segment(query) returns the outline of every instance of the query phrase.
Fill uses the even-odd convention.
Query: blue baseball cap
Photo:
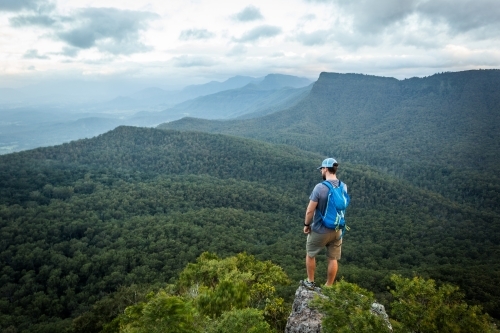
[[[328,168],[332,167],[336,164],[338,165],[337,161],[333,158],[328,158],[324,160],[323,159],[322,165],[316,169],[320,169],[325,167]]]

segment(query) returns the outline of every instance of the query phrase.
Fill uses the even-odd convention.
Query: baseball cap
[[[323,159],[322,165],[316,169],[320,169],[324,167],[328,167],[326,168],[332,167],[335,165],[333,164],[338,164],[336,160],[333,158],[328,158],[324,160]]]

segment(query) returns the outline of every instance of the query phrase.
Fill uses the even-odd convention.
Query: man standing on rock
[[[328,264],[326,286],[331,286],[334,282],[338,268],[337,260],[341,259],[341,249],[343,228],[332,229],[328,228],[324,225],[322,216],[325,215],[328,200],[329,188],[324,183],[318,183],[314,188],[309,198],[310,200],[306,210],[303,233],[307,234],[306,253],[306,258],[307,280],[303,280],[302,283],[308,289],[313,290],[317,287],[314,281],[316,263],[315,256],[326,246],[327,250]],[[347,186],[336,177],[338,165],[337,161],[332,158],[328,158],[323,161],[321,166],[318,168],[321,172],[323,180],[327,181],[337,189],[341,185],[347,194]]]

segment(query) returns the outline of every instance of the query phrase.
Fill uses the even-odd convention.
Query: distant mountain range
[[[260,118],[248,120],[236,120],[225,122],[211,122],[188,118],[158,126],[164,128],[188,130],[201,130],[209,132],[234,134],[281,143],[292,142],[299,147],[325,154],[347,149],[376,156],[457,166],[472,166],[476,169],[499,169],[495,152],[500,151],[500,70],[482,70],[439,74],[424,78],[414,78],[400,81],[396,79],[357,74],[322,73],[308,96],[289,109]],[[431,151],[432,159],[428,158]]]
[[[500,207],[492,203],[500,201],[500,90],[500,70],[479,70],[462,72],[437,74],[426,78],[414,78],[405,80],[357,74],[322,73],[307,97],[290,108],[257,119],[218,121],[188,118],[160,125],[158,128],[209,132],[234,135],[291,145],[327,156],[334,156],[343,161],[365,164],[399,177],[416,185],[431,189],[450,199],[466,202],[480,208],[500,212]],[[445,177],[449,180],[443,184],[440,180]]]
[[[250,83],[240,88],[231,89],[203,96],[184,102],[160,112],[143,112],[131,118],[129,124],[139,124],[145,126],[149,126],[161,123],[163,119],[173,120],[188,116],[206,119],[226,119],[240,117],[256,117],[278,111],[296,104],[300,100],[306,96],[311,89],[310,85],[311,81],[307,79],[287,75],[271,74],[260,80]]]
[[[253,117],[271,113],[293,105],[307,94],[311,81],[305,78],[279,74],[271,74],[261,78],[237,76],[222,82],[213,81],[205,84],[189,86],[180,91],[168,91],[158,88],[148,88],[126,96],[120,96],[106,102],[75,105],[73,110],[60,106],[15,107],[17,108],[0,107],[0,115],[4,116],[0,124],[0,154],[43,146],[53,145],[77,139],[95,136],[121,125],[144,126],[155,126],[166,121],[172,121],[189,115],[209,119],[244,117]],[[0,103],[5,96],[19,97],[19,91],[11,89],[2,89],[0,93]]]
[[[188,86],[179,91],[169,91],[154,87],[144,89],[128,96],[122,96],[117,99],[114,99],[104,104],[112,107],[114,106],[123,108],[123,106],[120,99],[127,99],[132,107],[136,108],[139,107],[147,108],[154,107],[157,109],[164,109],[197,97],[213,94],[222,91],[240,88],[251,83],[257,83],[263,80],[265,78],[256,78],[245,76],[235,76],[222,82],[212,81],[205,84],[193,85]]]
[[[308,85],[313,82],[308,79],[290,75],[276,74],[270,74],[264,77],[256,78],[245,76],[236,76],[228,79],[222,82],[212,81],[205,84],[195,85],[188,86],[179,91],[168,91],[154,87],[145,89],[130,95],[125,96],[121,96],[107,102],[103,103],[103,107],[107,108],[122,109],[128,106],[133,109],[140,107],[146,109],[154,107],[156,110],[170,108],[180,103],[200,97],[218,93],[224,91],[236,89],[252,84],[256,86],[258,90],[275,90],[283,88],[300,88]]]

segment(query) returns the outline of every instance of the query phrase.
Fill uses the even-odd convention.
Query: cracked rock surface
[[[321,333],[321,324],[322,314],[316,310],[309,307],[308,303],[313,299],[314,295],[322,295],[316,291],[308,290],[304,286],[300,285],[295,294],[295,298],[292,307],[292,311],[287,321],[287,324],[285,329],[285,333]]]

